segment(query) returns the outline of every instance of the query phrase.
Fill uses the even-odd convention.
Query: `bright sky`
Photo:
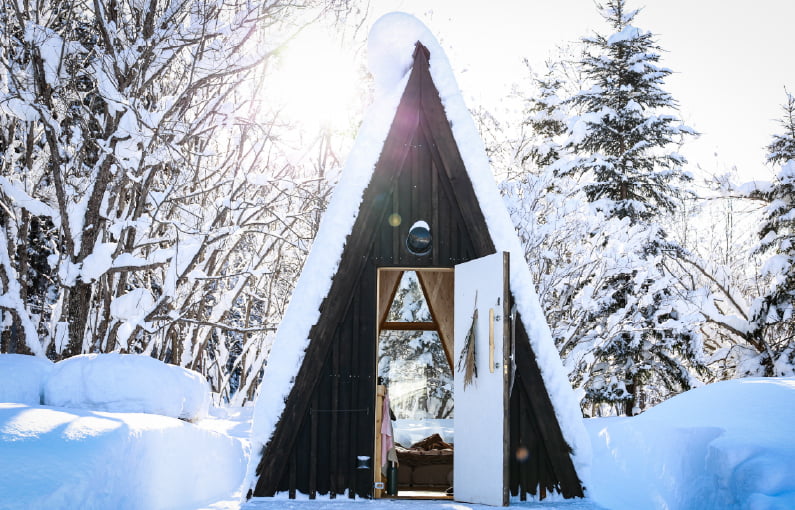
[[[658,44],[665,50],[661,64],[675,71],[664,86],[679,102],[681,116],[686,123],[703,134],[699,139],[690,141],[681,149],[693,165],[698,164],[706,173],[723,174],[736,166],[744,178],[771,179],[772,170],[764,165],[765,148],[773,134],[781,131],[777,123],[785,97],[784,87],[795,93],[795,67],[792,63],[792,23],[795,18],[795,0],[758,0],[752,4],[738,0],[630,0],[629,8],[644,8],[635,20],[635,25],[656,35]],[[609,29],[600,16],[592,0],[491,0],[484,2],[465,0],[371,0],[365,31],[383,14],[397,10],[412,14],[425,23],[440,41],[455,71],[458,82],[470,107],[476,102],[494,104],[509,93],[512,85],[523,76],[522,58],[527,58],[539,72],[556,46],[574,42],[595,31],[606,33]]]

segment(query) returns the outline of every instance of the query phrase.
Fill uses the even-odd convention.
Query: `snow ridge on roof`
[[[513,261],[510,286],[527,332],[564,437],[572,448],[575,468],[582,482],[587,486],[591,452],[590,441],[583,424],[579,405],[567,377],[539,303],[529,269],[524,261],[524,253],[494,179],[483,143],[463,99],[444,51],[429,30],[413,16],[403,13],[390,13],[380,18],[372,27],[368,40],[368,64],[375,81],[376,97],[363,122],[319,230],[282,322],[277,331],[255,407],[252,434],[252,453],[244,488],[252,487],[256,482],[255,472],[264,446],[272,436],[309,343],[308,333],[320,316],[319,308],[330,287],[340,262],[347,236],[351,233],[364,194],[376,165],[410,74],[415,44],[420,41],[430,52],[430,72],[452,127],[454,137],[473,186],[496,249],[511,252]]]

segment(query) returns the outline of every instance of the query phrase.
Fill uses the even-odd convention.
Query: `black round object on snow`
[[[406,246],[409,252],[417,256],[425,255],[431,251],[432,239],[430,231],[425,226],[417,225],[411,228],[406,239]]]

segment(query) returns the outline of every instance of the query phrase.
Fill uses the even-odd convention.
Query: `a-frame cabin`
[[[473,312],[472,295],[465,296],[457,265],[492,255],[504,276],[476,267],[466,281],[485,271],[503,297],[491,301],[490,358],[481,360],[475,383],[463,389],[456,369],[455,499],[477,502],[464,494],[468,470],[483,478],[483,459],[495,458],[497,495],[491,504],[508,504],[508,492],[516,498],[556,492],[566,497],[581,497],[589,449],[577,404],[546,326],[519,243],[493,180],[481,141],[472,146],[477,134],[438,43],[418,21],[405,14],[391,14],[379,21],[370,36],[384,40],[395,51],[406,50],[412,59],[396,57],[405,67],[391,97],[386,93],[360,133],[276,338],[255,409],[252,464],[249,468],[250,497],[272,496],[279,493],[373,498],[381,493],[373,488],[378,476],[376,445],[376,345],[388,307],[404,269],[417,271],[449,363],[458,359]],[[491,446],[464,437],[465,397],[496,401],[492,418],[476,407],[477,421],[496,424]],[[411,227],[429,226],[418,248],[407,241]],[[394,31],[407,27],[412,46],[393,44]],[[497,398],[474,396],[493,376]],[[494,352],[494,316],[500,344]],[[473,425],[476,434],[490,435]]]

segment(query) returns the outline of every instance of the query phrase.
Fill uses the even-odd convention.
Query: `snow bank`
[[[239,509],[227,507],[214,507],[202,510],[347,510],[351,509],[370,510],[493,510],[498,507],[470,503],[452,502],[448,500],[422,500],[385,498],[377,500],[351,499],[344,496],[329,500],[328,496],[319,495],[313,500],[308,499],[308,495],[297,493],[296,499],[289,499],[287,493],[280,493],[270,498],[253,498]],[[589,501],[581,499],[573,500],[558,500],[554,495],[541,502],[534,501],[518,502],[511,502],[511,507],[518,508],[540,510],[608,510]]]
[[[55,364],[44,388],[44,404],[52,406],[115,412],[141,412],[191,420],[206,417],[210,401],[209,385],[201,374],[181,367],[167,364],[145,355],[119,354],[90,354],[69,358]]]
[[[237,492],[245,472],[245,449],[241,441],[173,418],[144,414],[108,413],[45,407],[31,407],[19,404],[0,404],[0,510],[98,509],[135,510],[188,510]]]
[[[14,354],[0,354],[0,402],[7,402],[34,405],[39,405],[42,400],[43,387],[53,365],[49,360],[34,356]]]
[[[750,378],[712,384],[677,396],[633,418],[612,418],[587,420],[594,447],[593,474],[590,495],[596,502],[614,510],[646,509],[685,510],[691,509],[708,510],[743,509],[766,510],[795,508],[795,378]]]
[[[282,413],[294,376],[298,373],[308,342],[309,330],[319,317],[319,308],[331,285],[331,281],[339,265],[346,238],[351,232],[365,189],[369,183],[408,79],[416,42],[420,41],[430,51],[430,71],[451,125],[454,135],[497,250],[511,252],[513,262],[510,286],[529,337],[564,436],[572,448],[575,468],[587,487],[591,444],[582,422],[580,407],[569,382],[541,309],[529,268],[523,263],[524,253],[504,203],[497,189],[484,146],[470,113],[467,109],[444,52],[437,40],[419,20],[405,13],[391,13],[382,17],[374,24],[368,37],[368,61],[375,83],[375,100],[368,112],[344,167],[341,179],[335,190],[282,322],[279,327],[264,375],[255,409],[252,442],[253,453],[247,476],[247,484],[252,485],[263,446],[268,442]]]

